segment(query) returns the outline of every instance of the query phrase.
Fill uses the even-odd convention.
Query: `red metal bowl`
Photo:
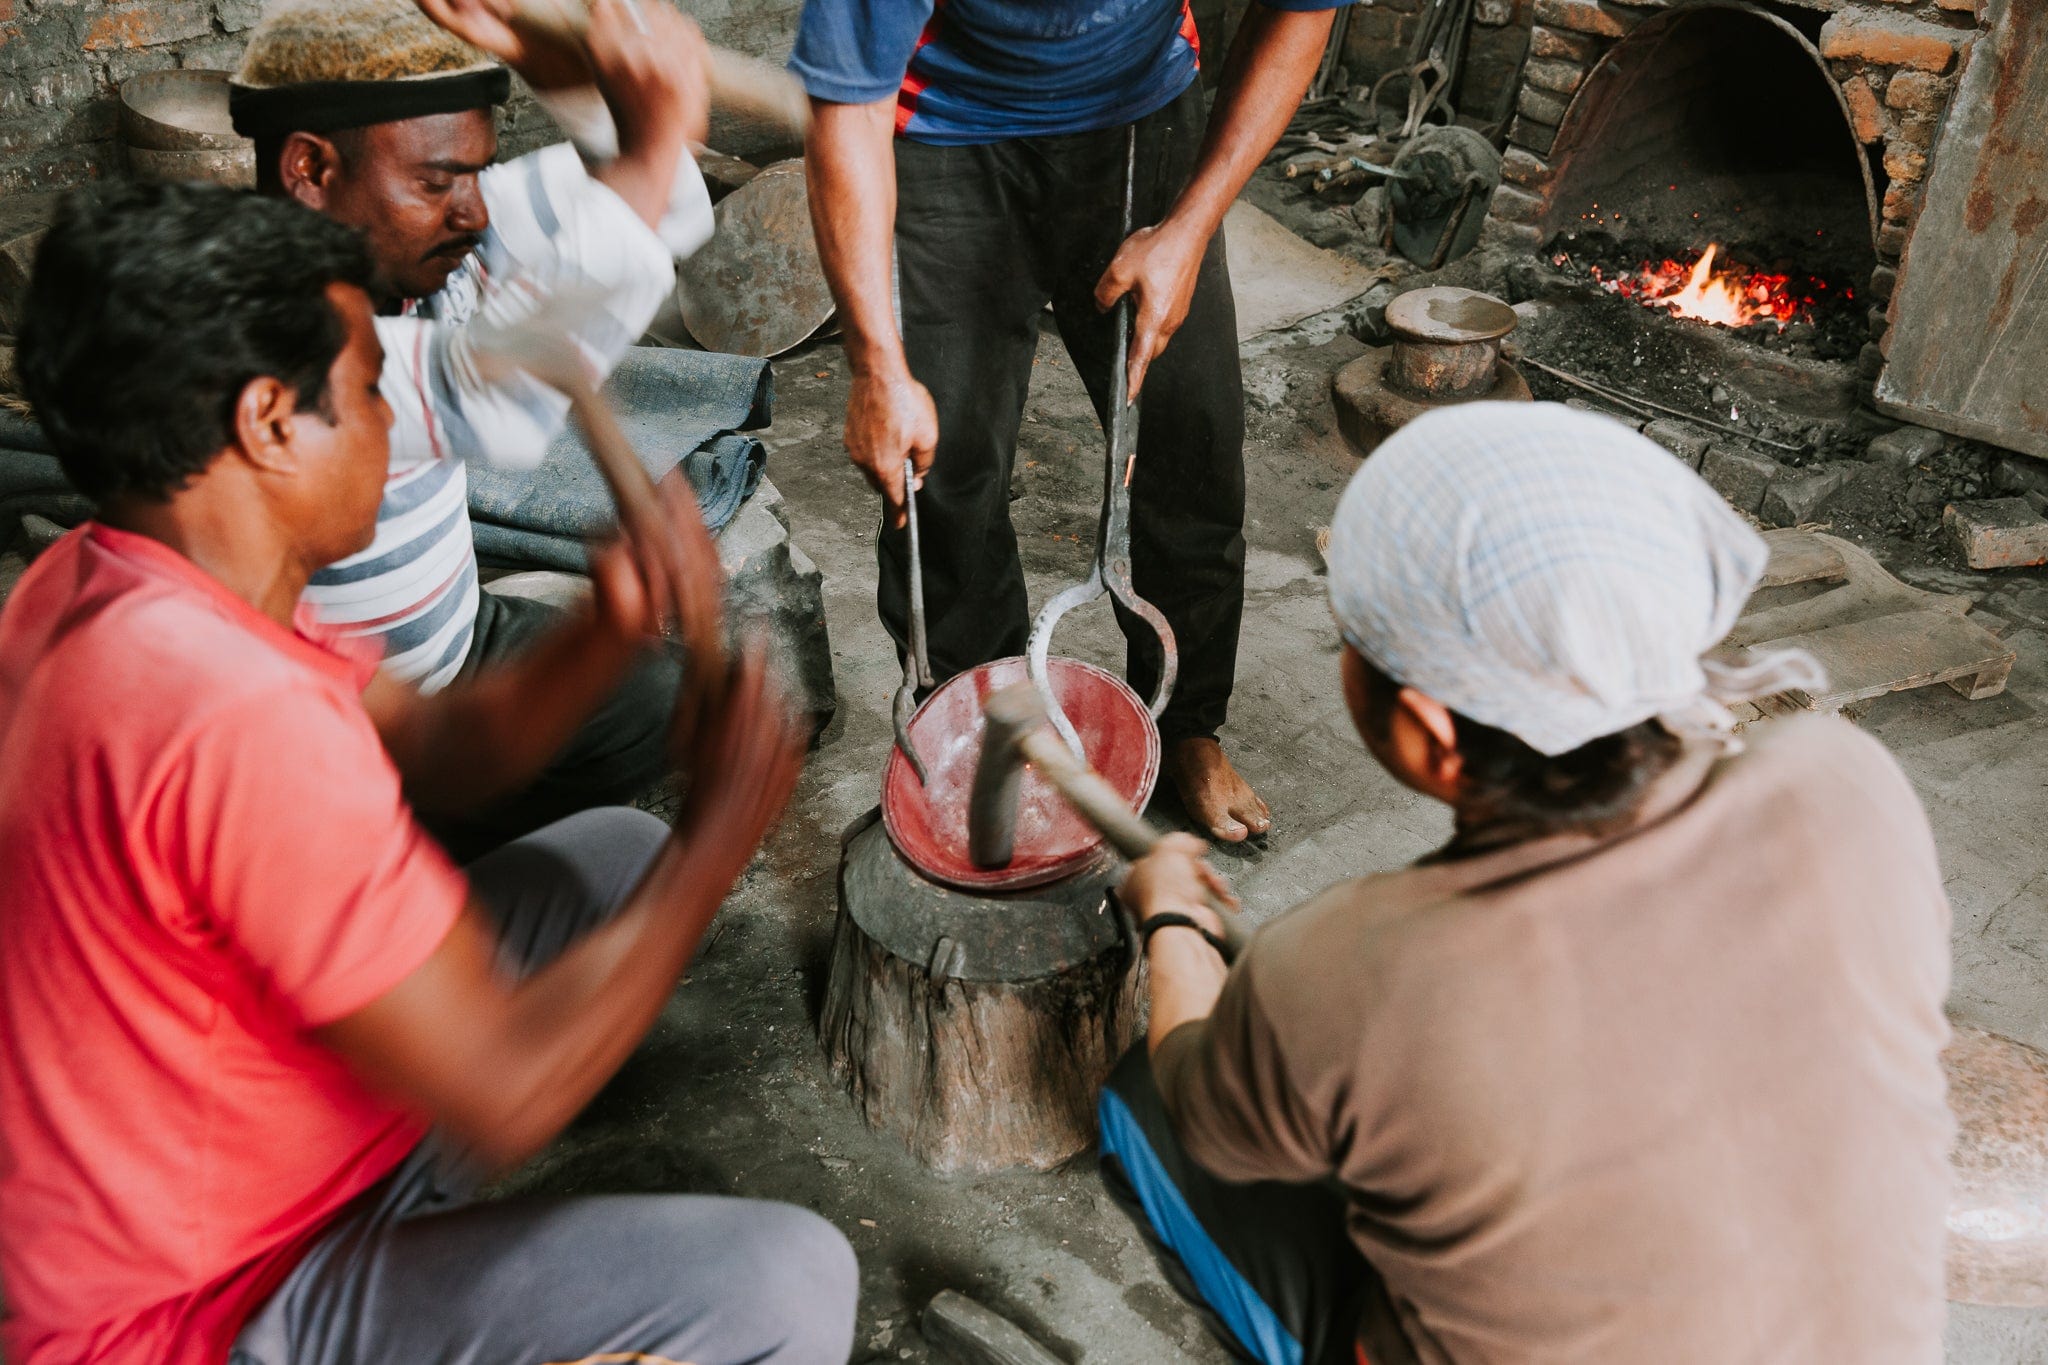
[[[953,677],[928,697],[909,722],[909,732],[928,770],[929,786],[920,784],[904,755],[892,746],[883,781],[882,814],[891,842],[912,866],[936,881],[968,891],[1011,891],[1041,885],[1081,871],[1097,857],[1102,837],[1032,770],[1023,775],[1014,855],[1007,867],[977,868],[968,855],[968,797],[981,750],[987,697],[1027,677],[1024,658],[1003,659]],[[1055,657],[1048,664],[1053,691],[1080,738],[1089,764],[1137,810],[1149,801],[1161,763],[1161,740],[1145,705],[1122,680],[1096,666]]]

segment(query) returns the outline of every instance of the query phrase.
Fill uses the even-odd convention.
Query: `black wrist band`
[[[1140,938],[1148,947],[1153,934],[1160,929],[1178,927],[1196,931],[1227,963],[1230,954],[1223,939],[1187,915],[1175,912],[1160,912],[1145,918],[1139,926]]]

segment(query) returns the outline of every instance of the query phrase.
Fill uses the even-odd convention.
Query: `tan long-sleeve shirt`
[[[1944,1219],[1951,1126],[1943,1074],[1949,912],[1926,818],[1896,764],[1879,744],[1838,719],[1802,718],[1767,726],[1742,755],[1716,765],[1693,756],[1661,780],[1632,829],[1608,840],[1560,836],[1339,885],[1266,927],[1234,970],[1212,1017],[1174,1031],[1154,1057],[1161,1090],[1190,1155],[1227,1180],[1336,1178],[1348,1192],[1352,1237],[1385,1279],[1409,1347],[1424,1362],[1602,1365],[1933,1365],[1941,1359]]]

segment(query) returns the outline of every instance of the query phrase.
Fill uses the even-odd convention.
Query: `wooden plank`
[[[1769,549],[1769,560],[1758,585],[1759,589],[1787,586],[1807,582],[1838,582],[1848,577],[1848,567],[1842,553],[1826,540],[1812,532],[1787,529],[1765,532],[1764,538]]]
[[[1863,620],[1772,641],[1769,648],[1797,647],[1812,653],[1829,673],[1827,689],[1814,694],[1788,693],[1810,710],[1837,711],[1852,703],[1897,691],[1968,678],[1974,685],[1956,689],[1973,698],[1997,694],[2016,653],[1994,635],[1966,619],[1936,610],[1918,610]]]
[[[2048,137],[2048,5],[1993,0],[1989,29],[1971,49],[1934,158],[1920,217],[1909,241],[1894,299],[1888,361],[1875,389],[1879,409],[1951,432],[2048,457],[2048,397],[2040,392],[2040,377],[2048,368]]]
[[[1841,557],[1844,579],[1814,589],[1812,583],[1759,587],[1728,636],[1727,643],[1734,646],[1759,645],[1860,620],[1919,610],[1935,610],[1959,617],[1968,613],[1972,602],[1966,597],[1933,593],[1904,584],[1888,573],[1867,551],[1841,538],[1814,533],[1768,532],[1765,538],[1775,544],[1775,536],[1795,534],[1811,535]]]

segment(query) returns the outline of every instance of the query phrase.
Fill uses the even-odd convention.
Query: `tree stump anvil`
[[[1137,1035],[1139,957],[1110,892],[1121,871],[1110,856],[1059,882],[1012,893],[970,894],[933,883],[906,863],[872,815],[843,840],[837,919],[819,1033],[826,1055],[869,1127],[895,1135],[923,1164],[940,1173],[980,1173],[1012,1168],[1051,1169],[1088,1148],[1095,1139],[1095,1105],[1102,1081]]]

